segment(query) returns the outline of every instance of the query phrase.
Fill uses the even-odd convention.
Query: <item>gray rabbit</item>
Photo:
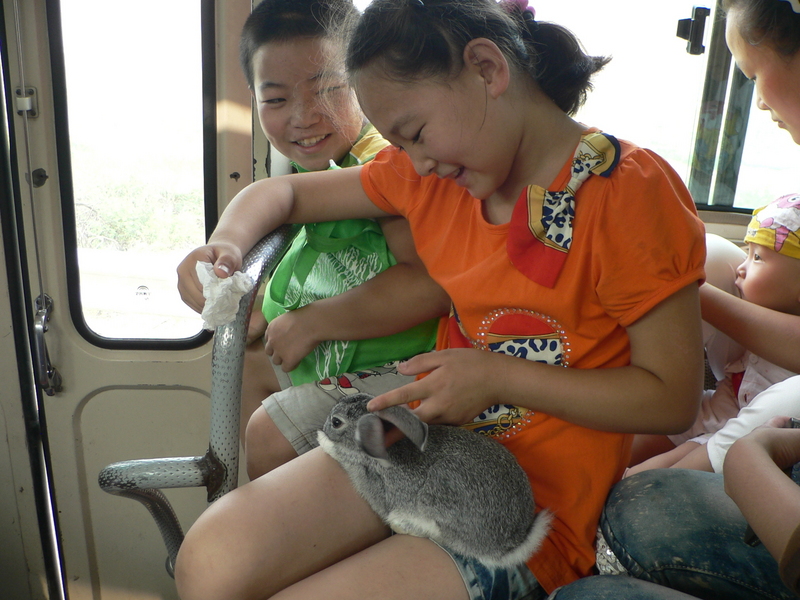
[[[533,496],[528,478],[511,453],[495,440],[459,427],[425,424],[403,405],[371,413],[365,407],[372,396],[359,394],[342,400],[335,405],[318,435],[320,447],[344,467],[357,491],[394,531],[428,538],[464,556],[475,558],[492,567],[508,567],[525,562],[536,551],[547,534],[552,516],[547,510],[535,515]],[[407,437],[386,448],[384,440],[385,426],[396,425]]]

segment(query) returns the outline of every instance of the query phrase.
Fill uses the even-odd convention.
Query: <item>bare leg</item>
[[[406,600],[410,598],[417,600],[468,600],[467,589],[459,572],[450,556],[428,539],[402,535],[396,535],[364,550],[286,589],[274,596],[274,600],[306,600],[312,598],[323,598],[330,600]]]
[[[245,440],[246,467],[249,478],[253,480],[298,456],[294,448],[284,435],[274,423],[267,412],[263,407],[259,407],[253,414],[247,426]]]
[[[243,370],[240,425],[240,439],[244,444],[247,425],[251,417],[261,405],[262,401],[270,395],[281,390],[280,386],[269,358],[264,351],[263,335],[267,324],[261,312],[254,310],[252,314],[248,329],[247,345],[245,349]]]
[[[315,449],[224,496],[205,511],[187,533],[176,562],[175,577],[179,595],[184,600],[238,600],[266,598],[324,569],[385,539],[390,532],[353,488],[346,474],[335,461],[319,449]],[[359,584],[355,581],[350,584],[357,588]]]

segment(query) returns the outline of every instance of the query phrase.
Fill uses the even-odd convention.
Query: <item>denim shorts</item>
[[[467,589],[470,600],[544,600],[548,595],[525,564],[509,568],[492,568],[475,559],[465,557],[437,544],[451,557],[459,571]]]

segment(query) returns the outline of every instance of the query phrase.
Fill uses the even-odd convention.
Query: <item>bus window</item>
[[[60,133],[60,153],[65,153],[64,137],[68,137],[69,162],[60,161],[63,181],[65,164],[71,165],[72,201],[79,290],[70,290],[71,299],[78,298],[86,328],[101,338],[150,339],[171,339],[195,337],[201,329],[201,319],[182,303],[176,289],[175,267],[189,251],[205,242],[203,111],[201,33],[201,2],[194,0],[141,0],[133,11],[128,4],[96,0],[60,0],[60,10],[64,68],[64,90],[56,83],[55,94],[64,94],[68,131]],[[69,193],[62,180],[62,198],[69,203]]]
[[[699,208],[715,207],[725,211],[748,212],[776,197],[798,190],[794,169],[784,158],[796,148],[791,137],[759,112],[751,82],[746,81],[730,58],[724,39],[724,17],[716,1],[705,3],[711,12],[705,23],[704,53],[691,56],[686,50],[687,43],[676,35],[678,21],[692,16],[693,3],[682,0],[668,0],[658,3],[657,16],[639,0],[617,0],[612,10],[603,5],[587,5],[576,11],[574,4],[551,0],[539,0],[534,3],[537,19],[563,24],[575,32],[590,54],[612,56],[612,60],[594,79],[594,88],[576,119],[653,150],[668,160],[688,185]],[[703,103],[703,88],[714,83],[714,78],[720,78],[720,95]],[[713,130],[708,145],[699,126],[701,122]],[[709,65],[709,54],[717,55],[717,64]]]
[[[773,121],[756,106],[756,98],[754,93],[752,103],[742,158],[742,166],[740,170],[733,204],[733,208],[751,209],[763,206],[772,200],[783,195],[800,191],[800,185],[798,181],[796,164],[786,158],[796,153],[797,147],[788,132],[777,127]]]
[[[686,42],[676,36],[678,20],[691,16],[692,4],[682,0],[668,0],[658,3],[657,13],[639,0],[616,0],[613,5],[587,4],[576,11],[576,4],[553,0],[540,0],[532,4],[536,9],[536,18],[543,21],[551,21],[565,26],[576,34],[589,54],[613,57],[608,65],[593,78],[594,88],[589,94],[585,105],[576,116],[577,120],[589,126],[597,127],[617,137],[651,149],[666,159],[686,181],[692,156],[694,131],[704,82],[708,53],[693,55],[686,53]],[[709,36],[710,20],[706,23],[706,41]]]

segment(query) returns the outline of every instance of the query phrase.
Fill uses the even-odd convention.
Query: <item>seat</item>
[[[170,575],[174,576],[174,565],[184,534],[171,504],[160,490],[169,488],[206,487],[209,504],[236,488],[238,479],[239,447],[239,429],[241,402],[241,386],[247,325],[259,285],[241,298],[237,314],[232,323],[216,328],[212,349],[212,367],[209,449],[204,456],[131,460],[114,463],[104,468],[99,474],[98,481],[101,488],[108,493],[137,500],[145,506],[154,518],[167,548],[166,568]],[[284,225],[266,236],[244,257],[242,270],[256,282],[261,282],[265,275],[273,270],[288,248],[296,232],[296,227]]]

